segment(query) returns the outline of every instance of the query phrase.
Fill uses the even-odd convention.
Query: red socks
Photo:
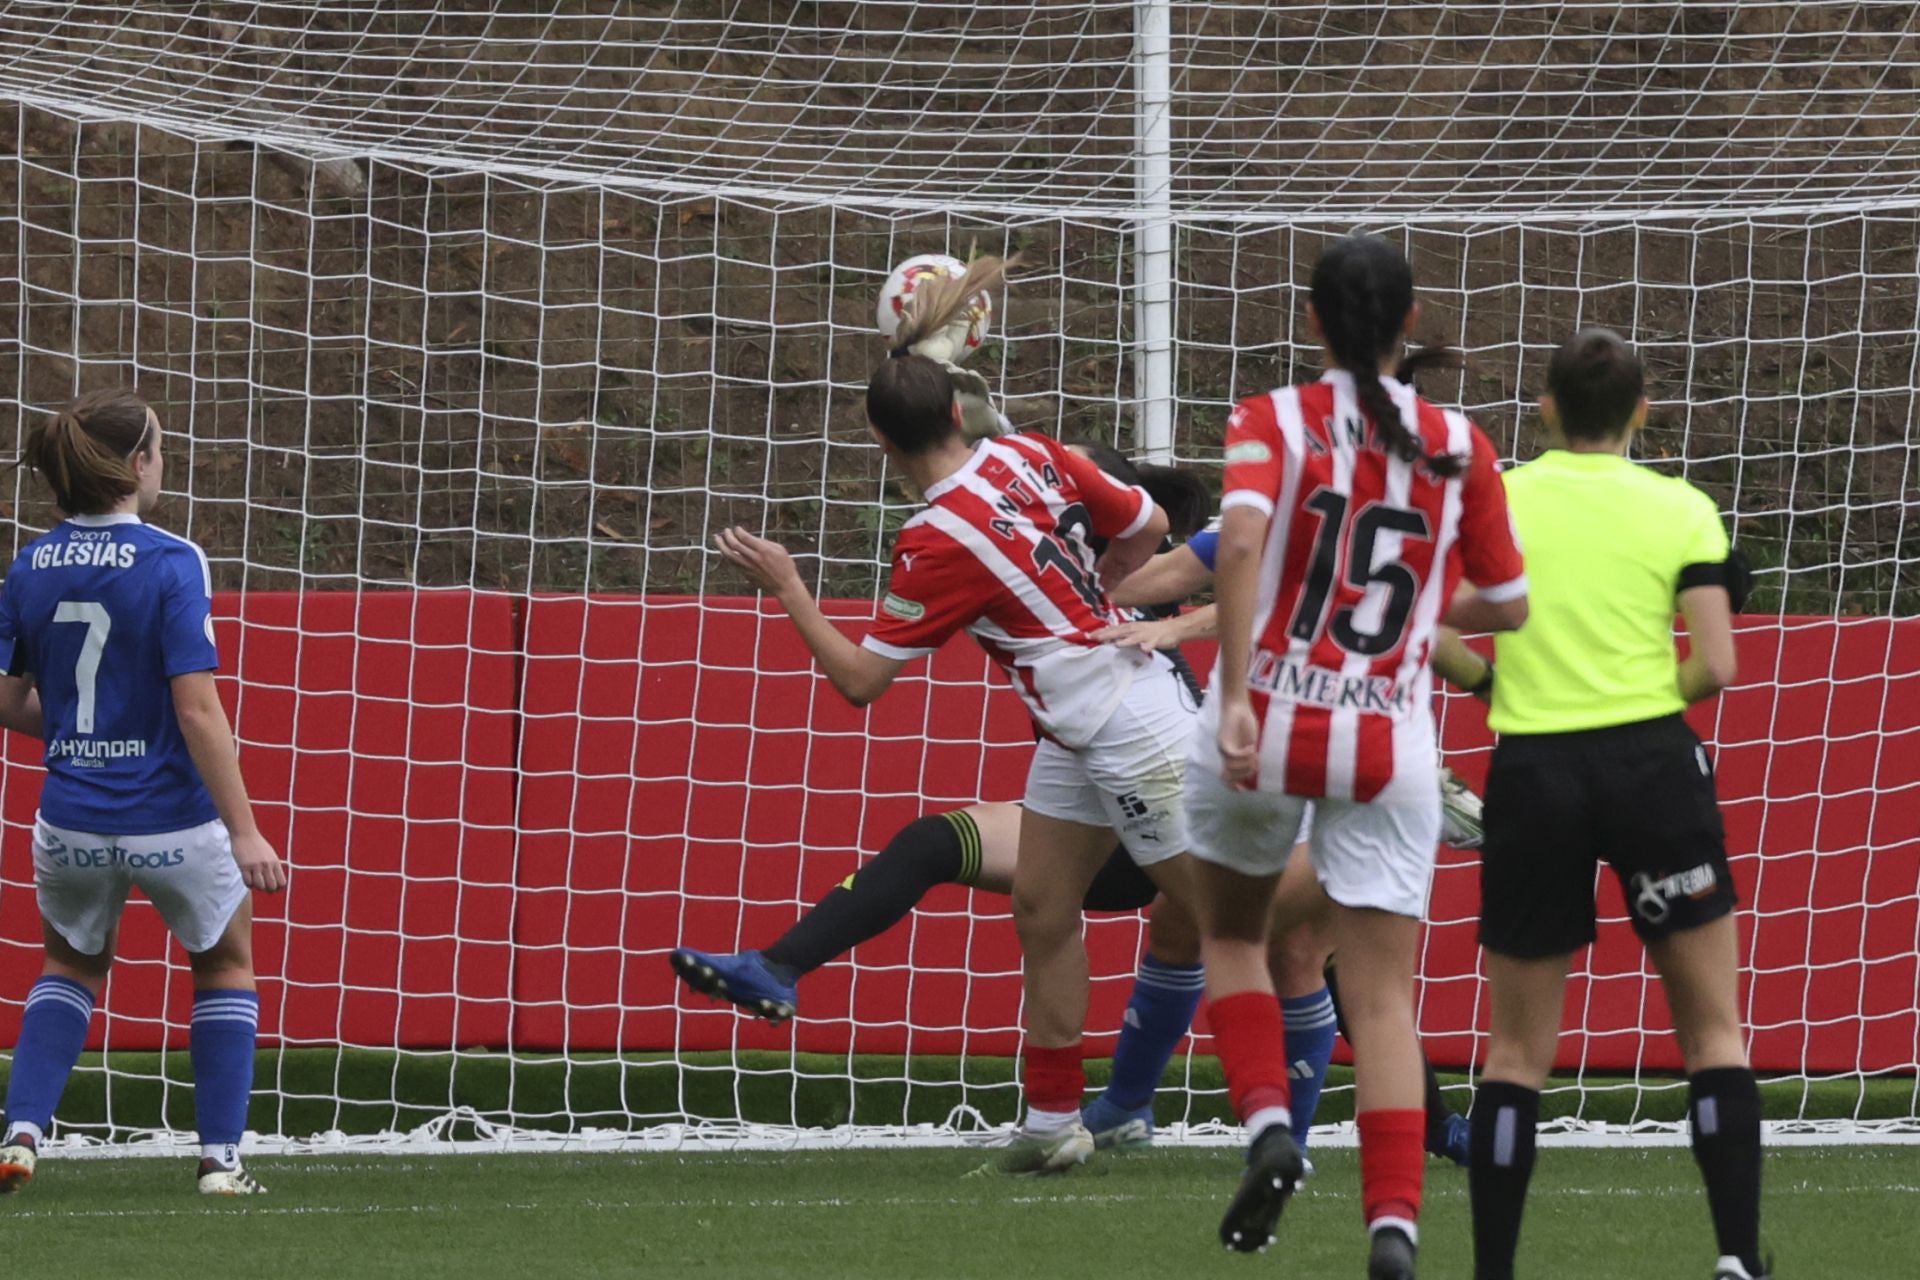
[[[1278,999],[1271,991],[1246,990],[1208,1002],[1208,1021],[1228,1084],[1230,1099],[1238,1117],[1245,1123],[1261,1111],[1287,1108],[1291,1099],[1283,1020]]]
[[[1080,1110],[1085,1087],[1082,1044],[1078,1042],[1059,1048],[1043,1048],[1027,1044],[1024,1050],[1024,1079],[1026,1102],[1029,1109],[1056,1113]]]
[[[1385,1217],[1415,1224],[1420,1212],[1425,1160],[1425,1114],[1421,1109],[1391,1110],[1378,1109],[1360,1113],[1357,1118],[1359,1134],[1363,1208],[1369,1225]]]

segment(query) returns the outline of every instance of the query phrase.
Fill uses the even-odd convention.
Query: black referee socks
[[[1540,1101],[1539,1092],[1505,1081],[1482,1081],[1472,1104],[1469,1177],[1475,1254],[1475,1280],[1513,1280],[1515,1256],[1527,1191],[1536,1156],[1536,1133]]]
[[[1725,1067],[1701,1071],[1689,1077],[1689,1112],[1694,1156],[1702,1174],[1720,1255],[1739,1258],[1751,1276],[1763,1275],[1759,1249],[1761,1166],[1761,1108],[1756,1078],[1751,1068]]]
[[[981,863],[980,834],[971,816],[963,810],[923,817],[902,828],[877,856],[826,895],[762,955],[769,961],[793,970],[796,977],[808,973],[887,929],[907,915],[933,887],[949,882],[970,883],[979,874]]]

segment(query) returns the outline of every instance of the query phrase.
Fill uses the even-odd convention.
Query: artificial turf
[[[1227,1256],[1215,1242],[1216,1219],[1237,1174],[1236,1152],[1184,1149],[1101,1156],[1083,1170],[1045,1181],[975,1173],[990,1157],[976,1149],[779,1153],[285,1157],[254,1162],[272,1194],[258,1201],[209,1202],[193,1194],[191,1160],[46,1158],[31,1185],[0,1204],[0,1230],[9,1263],[26,1274],[77,1277],[284,1275],[297,1277],[662,1276],[962,1278],[1274,1276],[1297,1280],[1364,1275],[1355,1153],[1336,1149],[1317,1154],[1318,1173],[1289,1207],[1276,1248],[1264,1257]],[[1696,1173],[1685,1149],[1601,1150],[1543,1150],[1524,1235],[1521,1274],[1560,1280],[1708,1280],[1715,1256]],[[1826,1147],[1771,1150],[1766,1171],[1765,1234],[1783,1279],[1912,1280],[1920,1252],[1920,1147]],[[1425,1280],[1471,1275],[1465,1177],[1458,1169],[1430,1162],[1420,1270]]]

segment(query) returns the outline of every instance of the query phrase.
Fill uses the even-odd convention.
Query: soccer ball
[[[920,281],[941,276],[957,278],[965,274],[966,265],[954,257],[942,254],[924,254],[909,259],[893,269],[880,292],[876,312],[877,325],[882,335],[891,341],[900,328],[908,301]],[[974,297],[963,313],[939,335],[929,335],[929,340],[945,339],[939,358],[954,362],[963,360],[982,345],[989,333],[991,302],[989,295],[983,291]]]

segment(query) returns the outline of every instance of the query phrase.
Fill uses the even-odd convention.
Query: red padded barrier
[[[713,1048],[794,1044],[804,1050],[1011,1052],[1017,1045],[1018,951],[1001,902],[939,891],[913,930],[883,936],[807,981],[806,1024],[778,1031],[677,996],[663,954],[679,941],[716,948],[764,944],[812,901],[911,818],[972,796],[1018,798],[1029,739],[1019,708],[968,641],[958,639],[933,659],[936,701],[921,678],[905,681],[873,707],[870,728],[814,673],[794,629],[771,609],[738,599],[536,600],[529,611],[523,817],[526,827],[515,1038],[529,1047]],[[1741,624],[1742,685],[1697,715],[1697,728],[1714,741],[1742,912],[1756,1059],[1770,1069],[1899,1069],[1919,1059],[1915,912],[1920,848],[1920,622],[1771,618]],[[1678,1066],[1663,1007],[1609,878],[1599,896],[1609,923],[1568,996],[1587,1028],[1563,1039],[1562,1065],[1604,1069]],[[1486,1017],[1475,973],[1476,861],[1443,849],[1425,952],[1424,1027],[1437,1062],[1464,1062]],[[1477,703],[1449,698],[1442,733],[1451,762],[1478,785],[1490,742]],[[1095,973],[1129,972],[1139,931],[1107,926],[1092,929]],[[1115,1026],[1126,984],[1097,983],[1090,1027]],[[871,606],[834,602],[828,612],[858,623]]]
[[[1003,903],[941,889],[917,920],[809,979],[800,1027],[774,1030],[682,997],[663,960],[678,941],[728,948],[765,942],[913,816],[984,797],[1017,799],[1031,742],[1024,714],[970,642],[958,639],[864,714],[847,707],[817,674],[791,625],[767,604],[723,597],[516,597],[452,591],[221,595],[216,604],[225,696],[238,713],[245,771],[269,835],[293,856],[294,886],[285,899],[264,900],[258,937],[268,1040],[421,1047],[510,1043],[529,1049],[784,1047],[833,1052],[1012,1052],[1017,1046],[1019,956]],[[1773,1070],[1911,1069],[1920,1055],[1920,621],[1767,619],[1741,624],[1742,683],[1696,717],[1714,742],[1738,885],[1756,1062]],[[1662,1001],[1626,928],[1618,892],[1603,881],[1602,908],[1612,919],[1568,995],[1587,1027],[1563,1039],[1562,1065],[1603,1069],[1677,1066]],[[1443,849],[1424,954],[1423,1022],[1437,1062],[1464,1061],[1484,1020],[1473,936],[1478,884],[1472,857]],[[0,941],[17,977],[0,997],[0,1044],[14,1034],[37,940],[26,833],[38,788],[38,747],[8,738],[1,761]],[[133,906],[102,1029],[116,1048],[179,1045],[191,1000],[183,968],[162,965],[165,943],[150,907]],[[1090,930],[1097,982],[1090,1027],[1115,1027],[1141,933],[1136,922],[1104,923]],[[1478,784],[1490,743],[1476,703],[1452,697],[1442,721],[1450,762]],[[828,602],[856,631],[870,605]]]
[[[513,597],[464,591],[370,593],[221,593],[214,601],[223,697],[236,718],[243,768],[263,831],[292,862],[291,884],[284,897],[254,897],[263,1041],[423,1047],[502,1043],[507,1037],[515,840],[516,621]],[[170,944],[155,912],[136,894],[123,923],[120,955],[93,1039],[122,1049],[184,1048],[192,985],[184,965],[164,965]],[[29,827],[40,787],[40,746],[9,737],[0,785],[6,894],[0,897],[0,935],[21,963],[0,1007],[0,1042],[12,1043],[39,930],[30,892]]]

